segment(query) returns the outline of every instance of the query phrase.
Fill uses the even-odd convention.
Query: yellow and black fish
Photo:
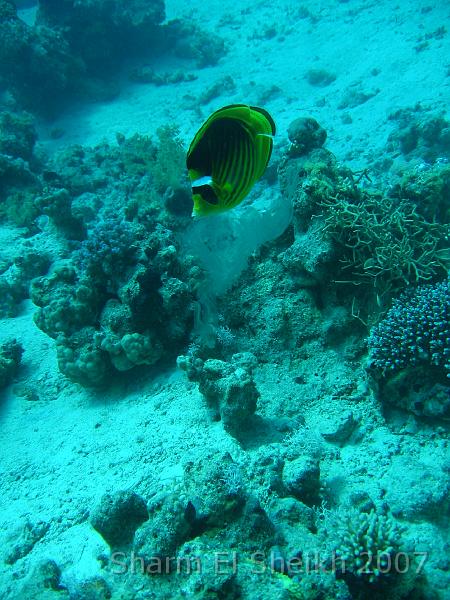
[[[255,183],[263,174],[271,156],[275,131],[275,124],[268,112],[261,108],[240,104],[236,104],[224,107],[214,112],[205,122],[194,137],[187,154],[187,166],[192,187],[194,216],[203,216],[223,212],[236,206],[245,198]]]

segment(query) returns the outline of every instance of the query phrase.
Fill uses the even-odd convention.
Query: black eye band
[[[202,185],[197,187],[193,187],[192,190],[193,194],[197,194],[201,196],[203,200],[210,204],[216,205],[220,202],[211,186],[207,185]]]

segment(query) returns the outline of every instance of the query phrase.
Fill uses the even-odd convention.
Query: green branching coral
[[[377,189],[367,171],[355,172],[338,164],[333,154],[324,148],[316,148],[303,156],[287,156],[281,163],[279,169],[280,186],[283,194],[293,203],[293,232],[295,240],[285,257],[285,264],[298,275],[308,274],[313,284],[330,282],[353,285],[356,303],[363,299],[364,305],[385,305],[390,296],[408,286],[437,281],[446,277],[450,261],[449,239],[450,235],[449,214],[450,168],[443,158],[432,165],[421,165],[404,174],[398,183]],[[308,248],[324,248],[319,260],[309,260],[311,253],[304,251],[305,244]]]
[[[343,273],[348,272],[352,280],[371,283],[379,295],[399,290],[410,284],[415,284],[442,277],[447,272],[448,254],[444,244],[450,233],[450,225],[425,219],[411,202],[365,193],[361,201],[355,202],[339,195],[323,201],[322,206],[326,209],[325,220],[325,228],[344,250],[341,260]]]

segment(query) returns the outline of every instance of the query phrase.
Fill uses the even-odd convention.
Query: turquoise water
[[[449,554],[450,290],[448,276],[450,231],[449,6],[444,2],[337,1],[309,2],[196,2],[130,0],[0,1],[0,414],[1,526],[0,597],[7,599],[238,599],[450,599]]]

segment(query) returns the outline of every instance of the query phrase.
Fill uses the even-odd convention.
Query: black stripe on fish
[[[232,196],[229,200],[229,204],[235,204],[242,197],[242,193],[245,188],[248,181],[250,165],[249,164],[249,158],[251,142],[251,138],[248,131],[242,122],[241,125],[239,136],[236,140],[237,147],[235,158],[235,176],[233,182],[233,191]]]
[[[221,187],[225,181],[227,173],[228,165],[227,158],[232,150],[231,140],[229,136],[224,136],[217,140],[216,143],[215,148],[213,152],[214,154],[214,158],[213,160],[214,164],[213,168],[217,173],[216,180]]]
[[[192,193],[200,195],[203,200],[209,204],[215,205],[219,205],[219,200],[212,187],[206,184],[192,188]]]
[[[187,169],[190,170],[192,169],[203,175],[210,175],[212,171],[212,159],[208,137],[204,136],[195,147],[188,155],[186,161]]]
[[[235,119],[224,118],[212,123],[207,133],[210,140],[210,151],[212,167],[212,176],[219,188],[223,193],[219,196],[226,206],[229,193],[225,191],[224,187],[230,180],[230,166],[236,151],[236,146],[235,144],[237,131],[239,130],[239,124]]]
[[[253,139],[249,133],[247,144],[248,156],[246,163],[247,167],[247,175],[245,179],[245,186],[243,192],[246,196],[255,181],[255,170],[257,158],[257,150]]]
[[[235,201],[238,201],[245,196],[254,175],[254,146],[252,138],[249,132],[246,130],[241,143],[242,147],[242,151],[241,174],[239,183],[235,190]]]
[[[222,192],[221,198],[226,206],[229,194],[225,188],[226,184],[231,184],[233,166],[236,150],[235,127],[236,123],[233,123],[232,127],[224,128],[221,136],[217,140],[216,146],[213,151],[214,157],[213,162],[214,164],[213,171],[218,174],[213,176],[215,180]]]
[[[235,179],[233,183],[233,191],[232,198],[230,198],[230,204],[235,203],[241,192],[245,177],[246,169],[246,162],[247,146],[246,141],[244,136],[238,142],[238,149],[236,155],[236,163],[235,167],[237,172]]]
[[[238,190],[241,185],[245,167],[245,140],[242,135],[242,130],[239,136],[236,136],[234,141],[235,145],[235,150],[233,154],[233,158],[229,182],[232,188],[228,200],[228,204],[232,204],[235,200]]]

